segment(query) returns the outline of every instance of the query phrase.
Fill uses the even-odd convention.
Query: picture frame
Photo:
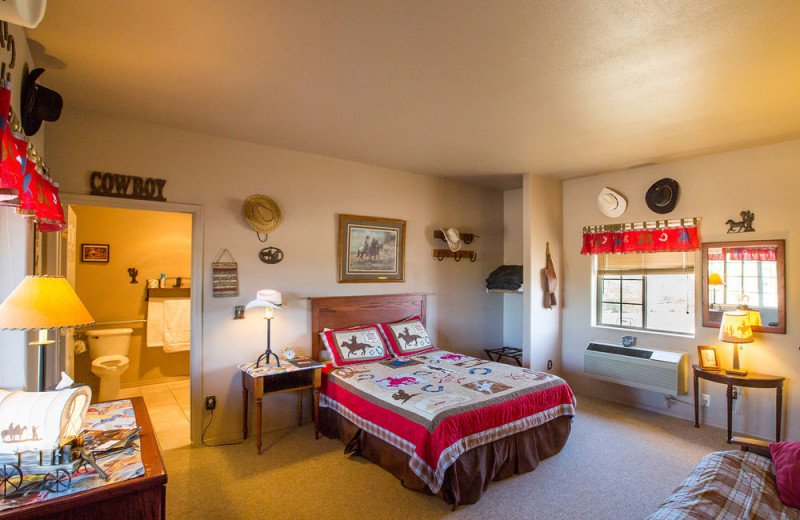
[[[109,244],[81,244],[81,258],[82,262],[107,263],[109,262],[110,247]]]
[[[341,214],[339,218],[338,263],[338,283],[359,283],[404,282],[405,242],[405,232],[406,224],[405,220]]]
[[[721,370],[719,359],[718,351],[716,346],[698,346],[699,365],[702,370],[713,371]]]

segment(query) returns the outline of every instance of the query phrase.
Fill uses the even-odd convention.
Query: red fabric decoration
[[[761,248],[757,247],[751,247],[747,248],[733,248],[728,250],[731,260],[762,261],[777,261],[776,248],[772,247]],[[725,253],[709,253],[709,260],[725,260]]]
[[[584,233],[581,254],[639,253],[650,252],[670,252],[693,251],[699,249],[699,241],[697,227],[680,227],[589,233]]]
[[[800,508],[800,442],[780,442],[768,444],[776,470],[776,478],[777,486],[780,498],[783,503],[791,507]]]
[[[3,124],[2,130],[0,134],[0,195],[9,195],[15,198],[18,197],[23,181],[22,174],[26,156],[28,143],[20,136],[13,134],[7,124]],[[14,200],[10,205],[18,206],[18,201]]]

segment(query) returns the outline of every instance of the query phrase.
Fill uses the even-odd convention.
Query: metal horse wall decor
[[[728,229],[727,233],[754,232],[753,223],[755,216],[751,211],[742,211],[740,214],[742,220],[737,222],[732,219],[728,219],[726,222]]]

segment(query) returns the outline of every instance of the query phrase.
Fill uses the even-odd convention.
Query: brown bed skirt
[[[446,471],[443,485],[438,494],[444,501],[455,506],[476,503],[487,488],[490,482],[529,472],[537,468],[540,461],[558,453],[565,444],[571,429],[571,416],[561,416],[542,425],[470,450],[463,454]],[[408,467],[410,456],[382,440],[362,430],[331,409],[326,407],[319,409],[320,421],[320,431],[326,436],[339,439],[346,444],[346,452],[356,453],[387,470],[399,479],[404,487],[431,494],[430,488]]]

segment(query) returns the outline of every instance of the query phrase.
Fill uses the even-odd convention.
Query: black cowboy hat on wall
[[[645,197],[646,203],[650,210],[656,213],[665,214],[673,211],[678,201],[679,195],[679,187],[678,182],[670,178],[663,178],[654,183],[648,190]]]
[[[60,94],[35,82],[46,69],[36,68],[30,72],[23,82],[21,100],[21,117],[23,129],[26,135],[31,136],[37,133],[43,121],[55,121],[60,117],[63,106],[63,100]]]

